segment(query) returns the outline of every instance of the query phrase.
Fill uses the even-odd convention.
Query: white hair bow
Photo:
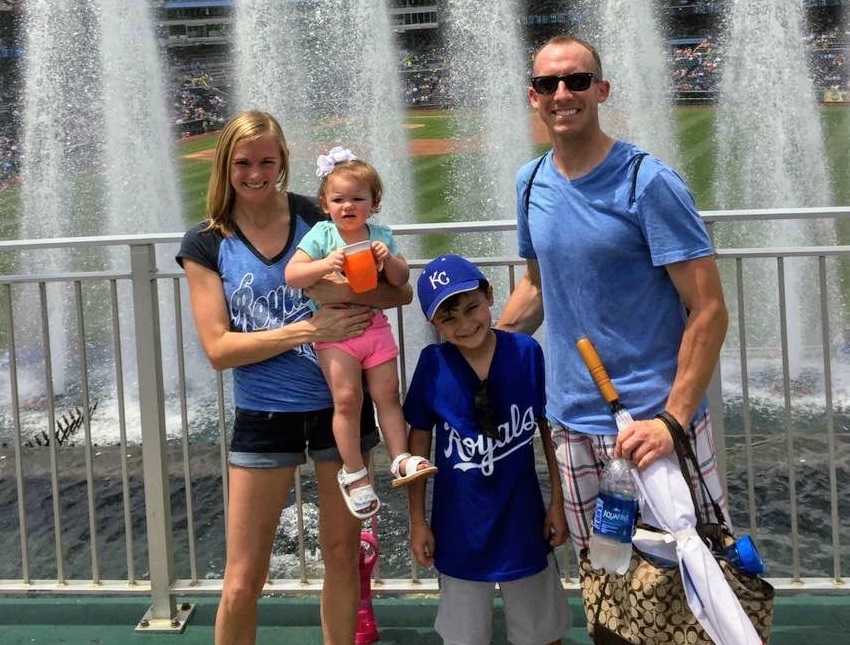
[[[357,159],[351,150],[340,146],[336,146],[329,151],[327,155],[319,155],[317,161],[317,168],[316,173],[317,177],[324,177],[332,172],[336,164]]]

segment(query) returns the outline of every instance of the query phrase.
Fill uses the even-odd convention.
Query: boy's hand
[[[550,545],[554,547],[564,544],[569,534],[566,521],[564,509],[562,503],[551,503],[548,509],[544,523],[544,539],[547,539]]]
[[[336,250],[327,256],[324,261],[328,272],[333,272],[335,271],[342,272],[344,264],[344,254],[342,250]]]
[[[415,523],[411,525],[411,549],[418,564],[424,567],[428,567],[433,566],[433,559],[435,544],[433,533],[429,526],[425,523]]]

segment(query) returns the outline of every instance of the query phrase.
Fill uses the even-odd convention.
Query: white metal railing
[[[167,234],[12,241],[0,241],[0,255],[24,251],[80,250],[89,247],[115,247],[128,249],[130,270],[31,275],[0,275],[0,306],[6,309],[4,320],[8,350],[8,372],[11,430],[20,541],[20,578],[0,580],[0,593],[113,594],[141,594],[151,596],[150,619],[172,622],[179,613],[176,595],[220,592],[222,580],[199,575],[190,465],[190,439],[181,291],[182,272],[159,269],[156,265],[156,246],[180,242],[183,234]],[[84,435],[83,442],[91,579],[70,579],[65,569],[62,515],[59,503],[61,470],[55,435],[56,415],[50,352],[44,352],[45,399],[56,577],[48,580],[31,577],[25,468],[28,455],[23,446],[13,305],[16,289],[36,285],[43,347],[51,346],[47,286],[56,282],[73,284],[73,307],[78,335],[85,340],[87,320],[82,284],[108,285],[116,389],[127,579],[102,579],[99,552],[89,394],[89,368],[85,342],[81,342],[79,386]],[[738,350],[750,530],[757,530],[753,435],[743,283],[744,265],[748,261],[771,259],[776,262],[781,338],[783,416],[791,524],[791,578],[771,580],[781,590],[848,592],[842,571],[840,533],[842,518],[839,512],[835,456],[836,452],[829,302],[827,295],[827,261],[850,257],[850,246],[718,249],[719,263],[734,265],[734,292],[727,286],[727,300],[737,308]],[[799,257],[817,258],[818,272],[815,287],[819,292],[823,362],[825,426],[828,454],[832,568],[831,577],[805,577],[802,569],[790,378],[785,273],[786,260]],[[176,369],[180,417],[180,439],[170,445],[179,451],[183,465],[190,578],[177,580],[174,562],[174,528],[171,516],[161,338],[160,288],[171,287],[177,354],[168,360],[168,369]],[[136,346],[134,361],[138,378],[138,410],[141,428],[148,563],[147,577],[138,575],[134,561],[137,547],[130,515],[131,498],[124,398],[126,357],[122,355],[118,289],[121,284],[130,285]],[[711,225],[735,221],[834,218],[850,216],[850,208],[704,212],[704,219]],[[269,580],[267,592],[308,592],[320,590],[321,582],[308,576],[302,507],[303,493],[299,468],[296,484],[299,578]],[[515,220],[393,226],[396,235],[489,233],[515,230]],[[227,501],[226,436],[224,378],[216,372],[217,445],[226,526]],[[377,580],[378,589],[385,592],[437,591],[435,580],[420,579],[412,559],[409,578]],[[710,391],[719,458],[725,455],[722,380],[718,369]],[[480,265],[506,271],[508,289],[513,289],[523,260],[517,257],[472,258]],[[401,308],[396,311],[396,327],[399,336],[402,390],[406,388],[405,357],[408,344]],[[412,260],[411,268],[421,268],[427,260]],[[575,580],[565,579],[566,586],[576,589]]]

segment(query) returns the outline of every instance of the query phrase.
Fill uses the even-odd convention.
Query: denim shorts
[[[333,408],[303,412],[272,412],[248,410],[237,407],[228,462],[233,466],[248,468],[269,468],[290,467],[306,463],[305,448],[314,462],[331,461],[342,462],[332,432]],[[361,449],[365,454],[379,442],[371,400],[365,399],[361,416]]]

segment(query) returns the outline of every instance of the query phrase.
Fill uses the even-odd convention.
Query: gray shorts
[[[514,645],[540,645],[561,639],[569,628],[569,609],[554,557],[550,554],[547,568],[536,574],[520,579],[499,584],[504,604],[508,640]],[[488,645],[492,639],[492,612],[495,584],[490,582],[468,581],[440,574],[440,599],[435,628],[447,645]]]

